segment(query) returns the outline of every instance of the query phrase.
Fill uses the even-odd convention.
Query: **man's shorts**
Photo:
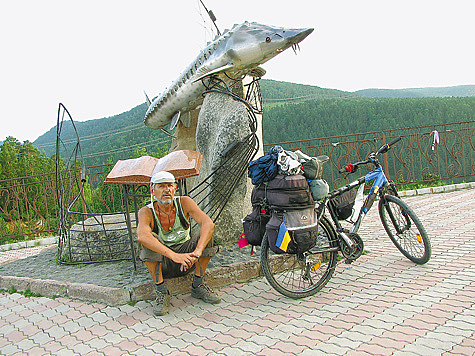
[[[157,262],[162,264],[162,274],[164,278],[172,278],[185,275],[194,270],[196,265],[195,263],[190,269],[184,271],[180,271],[181,265],[176,263],[170,259],[141,245],[140,246],[139,259],[145,262]],[[192,237],[187,241],[183,243],[167,247],[178,253],[186,253],[193,252],[197,245],[199,237],[199,235]],[[217,254],[217,248],[208,246],[213,243],[212,242],[204,249],[201,257],[211,257]],[[163,242],[156,233],[152,233],[154,237],[163,243]]]

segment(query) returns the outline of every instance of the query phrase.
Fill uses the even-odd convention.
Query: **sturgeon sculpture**
[[[223,33],[201,51],[198,56],[173,83],[171,87],[151,102],[147,99],[149,106],[144,119],[145,125],[153,129],[160,129],[171,122],[170,129],[175,127],[181,115],[194,109],[203,102],[202,94],[205,90],[202,80],[210,76],[222,73],[235,77],[244,75],[261,76],[265,74],[265,70],[259,66],[285,50],[291,47],[296,51],[300,42],[313,32],[313,28],[295,29],[289,29],[264,25],[252,22],[244,22]]]

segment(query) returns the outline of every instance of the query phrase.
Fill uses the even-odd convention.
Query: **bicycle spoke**
[[[328,225],[321,223],[319,232],[320,238],[315,248],[300,255],[292,254],[274,254],[269,248],[266,236],[264,238],[263,244],[261,248],[261,263],[264,274],[271,285],[278,291],[283,294],[292,298],[301,298],[315,293],[323,287],[328,281],[333,273],[336,262],[337,249],[335,248],[337,243]]]

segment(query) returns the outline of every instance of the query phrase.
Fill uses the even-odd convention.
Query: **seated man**
[[[152,202],[139,210],[138,217],[137,235],[138,241],[142,246],[139,256],[147,267],[156,285],[157,297],[153,309],[155,315],[163,315],[168,312],[170,295],[164,281],[164,277],[171,278],[184,275],[195,269],[195,274],[193,279],[191,295],[208,303],[219,303],[220,299],[212,290],[203,283],[203,277],[210,258],[215,252],[213,248],[207,247],[212,238],[215,224],[210,219],[189,196],[175,196],[177,187],[174,175],[168,172],[162,171],[152,175],[150,187]],[[200,227],[199,236],[191,236],[189,220],[190,216]]]

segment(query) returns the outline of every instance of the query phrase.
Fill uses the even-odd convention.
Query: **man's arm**
[[[203,251],[211,240],[215,229],[215,225],[209,216],[202,211],[199,207],[194,201],[194,200],[187,196],[181,196],[181,202],[183,210],[186,216],[190,217],[200,225],[200,235],[197,246],[192,254],[198,258],[201,257]]]

